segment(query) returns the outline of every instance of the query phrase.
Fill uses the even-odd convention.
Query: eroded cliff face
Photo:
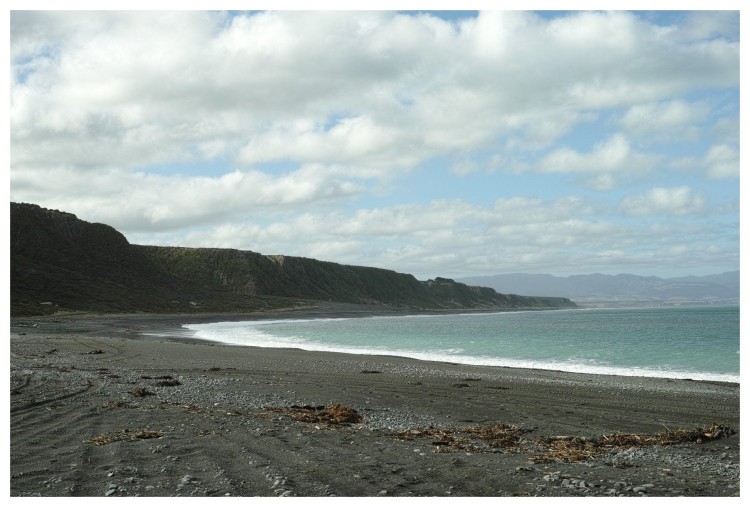
[[[11,301],[12,313],[34,312],[41,302],[51,303],[40,310],[49,311],[57,307],[69,309],[99,311],[145,311],[150,302],[171,301],[174,294],[185,288],[179,281],[170,276],[131,245],[122,234],[107,225],[85,222],[68,213],[45,209],[35,205],[11,203]],[[162,303],[157,309],[165,309],[170,305]]]
[[[170,247],[131,245],[123,235],[110,226],[85,222],[69,213],[45,209],[35,205],[11,203],[11,300],[12,314],[42,313],[57,308],[103,312],[196,312],[249,311],[288,306],[310,300],[375,305],[414,310],[471,308],[478,309],[573,307],[573,303],[563,298],[527,298],[496,293],[493,289],[469,286],[442,278],[421,282],[411,275],[377,268],[344,265],[305,258],[263,254],[231,249]]]
[[[223,288],[236,294],[298,298],[349,303],[423,307],[437,307],[438,303],[413,276],[375,268],[350,266],[298,257],[263,255],[255,252],[226,249],[201,249],[146,246],[138,248],[176,277],[182,278],[191,277],[204,287]]]
[[[514,295],[499,294],[492,288],[468,286],[443,277],[421,282],[411,275],[378,268],[344,265],[299,257],[263,255],[255,252],[226,249],[202,249],[147,246],[139,248],[158,264],[178,278],[191,278],[205,287],[222,288],[236,294],[298,298],[360,304],[387,305],[402,308],[425,309],[446,309],[469,308],[477,309],[510,308],[575,307],[573,303],[563,298],[530,298]]]

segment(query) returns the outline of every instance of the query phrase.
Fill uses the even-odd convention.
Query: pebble
[[[739,495],[739,463],[727,461],[736,458],[736,448],[727,446],[709,456],[666,452],[662,449],[639,448],[624,450],[602,459],[581,463],[575,466],[588,467],[584,473],[591,473],[593,477],[587,476],[587,480],[580,479],[558,472],[541,471],[542,467],[522,466],[514,467],[517,472],[535,472],[525,477],[538,483],[541,475],[544,482],[536,487],[544,490],[545,494],[622,496],[667,493],[674,497],[694,491],[696,486],[702,487],[704,483],[690,483],[688,478],[683,486],[676,484],[676,479],[661,474],[681,476],[683,470],[696,470],[704,473],[706,482],[714,477],[713,483],[719,482],[735,496]],[[132,467],[117,466],[106,470],[106,478],[117,478],[119,484],[108,483],[104,496],[125,495],[140,492],[167,492],[167,481],[163,476],[164,484],[155,485],[134,486],[132,492],[126,483],[137,483],[137,479],[150,475],[144,470],[141,474]],[[388,411],[388,415],[383,411],[373,409],[368,415],[368,423],[363,429],[375,433],[389,427],[393,430],[405,428],[430,426],[432,418],[401,413],[397,410]],[[596,483],[598,471],[589,468],[611,469],[613,462],[627,466],[646,464],[659,472],[651,480],[658,480],[660,487],[653,491],[656,486],[652,483],[639,484],[638,475],[626,468],[618,471],[621,475],[609,475],[623,480],[599,480],[600,484]],[[229,393],[222,398],[222,405],[256,407],[269,405],[286,406],[290,402],[272,395],[262,395],[244,391],[237,393]],[[206,406],[205,393],[224,384],[216,381],[211,387],[205,379],[194,378],[191,383],[185,382],[172,391],[185,403],[195,402],[197,406]],[[153,454],[162,453],[153,471],[170,472],[189,457],[177,455],[180,451],[173,446],[155,443],[146,449]],[[273,483],[272,490],[279,496],[295,496],[284,485],[288,478],[270,473],[265,487]],[[197,480],[192,476],[185,473],[178,482],[183,487]],[[44,483],[49,488],[60,482],[59,478],[53,477]],[[393,465],[385,470],[395,474],[403,471]],[[420,448],[406,447],[421,455],[426,455]],[[377,492],[378,496],[390,495],[386,488]],[[456,494],[451,488],[442,489],[446,495]],[[327,485],[324,493],[329,496],[335,494]],[[302,438],[306,434],[294,432],[288,435]],[[264,466],[248,459],[249,464],[258,468]],[[570,475],[580,474],[580,468]],[[19,478],[24,475],[23,471],[16,474]],[[641,474],[640,480],[650,480]],[[263,428],[257,427],[255,431],[260,433]],[[107,381],[97,376],[97,381]],[[75,464],[66,465],[76,469]]]

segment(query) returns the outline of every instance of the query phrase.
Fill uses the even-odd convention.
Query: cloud
[[[321,167],[311,165],[275,177],[259,171],[235,171],[215,177],[166,176],[120,170],[106,170],[93,173],[61,168],[11,174],[11,199],[22,202],[24,196],[46,200],[48,206],[79,214],[109,224],[126,232],[160,231],[234,219],[255,212],[274,213],[320,202],[332,203],[358,193],[360,189],[356,182],[338,177],[338,172],[332,173]],[[59,197],[43,197],[51,194]]]
[[[701,132],[699,125],[708,115],[711,109],[708,103],[689,103],[683,100],[678,99],[663,102],[640,104],[632,106],[627,110],[620,120],[620,125],[630,134],[653,143],[657,141],[684,141],[695,140]]]
[[[623,107],[711,86],[737,86],[738,45],[730,40],[663,37],[663,29],[627,13],[575,13],[550,20],[526,12],[488,12],[456,24],[429,16],[409,16],[386,12],[288,11],[233,15],[211,12],[60,12],[14,11],[11,17],[12,77],[11,116],[14,171],[64,161],[82,170],[106,167],[137,167],[177,160],[198,160],[222,155],[241,164],[290,159],[300,163],[347,164],[355,158],[386,171],[412,167],[434,157],[489,147],[499,136],[518,135],[542,146],[571,129],[586,111],[602,107]]]
[[[654,188],[643,194],[627,196],[622,201],[620,206],[625,214],[633,216],[662,215],[680,216],[696,214],[702,212],[706,202],[704,196],[696,193],[686,185],[672,188]]]
[[[677,36],[684,40],[711,40],[717,38],[722,38],[733,41],[739,41],[739,18],[730,11],[695,11],[684,13],[684,22],[681,27],[677,32]]]
[[[136,242],[229,247],[386,267],[424,275],[489,273],[527,268],[543,271],[630,262],[655,263],[670,241],[683,244],[685,235],[704,238],[682,257],[687,267],[698,250],[731,259],[733,248],[719,233],[731,236],[734,222],[721,231],[687,230],[680,223],[709,212],[701,193],[662,181],[680,169],[718,184],[729,184],[739,176],[738,114],[739,50],[737,13],[673,15],[671,24],[650,21],[648,15],[623,12],[571,12],[550,17],[521,11],[488,12],[456,21],[382,11],[281,11],[260,13],[125,11],[29,11],[11,12],[10,198],[77,213],[81,218],[112,224]],[[600,191],[602,198],[623,183],[648,181],[658,174],[660,188],[607,205],[587,202],[577,195],[552,199],[581,185]],[[704,152],[679,159],[664,144],[700,138]],[[486,181],[476,200],[461,185]],[[665,220],[670,225],[657,234],[646,227]],[[450,179],[422,185],[424,177]],[[519,190],[533,176],[540,183]]]
[[[424,156],[417,156],[402,148],[409,143],[409,136],[400,136],[400,132],[389,127],[378,124],[368,117],[339,118],[327,131],[312,122],[300,121],[287,125],[278,125],[274,130],[255,137],[241,150],[237,159],[240,164],[247,165],[284,159],[289,159],[299,163],[345,164],[363,169],[390,170],[399,167],[412,167],[423,160]]]
[[[656,166],[660,159],[658,155],[643,153],[634,150],[626,137],[621,134],[615,134],[610,138],[595,145],[589,153],[582,153],[566,147],[558,149],[545,156],[538,164],[538,169],[544,172],[553,173],[579,173],[587,175],[586,181],[593,187],[599,190],[608,190],[613,188],[618,177],[625,177],[635,174],[648,172]]]
[[[707,169],[707,176],[712,179],[728,179],[739,178],[740,168],[739,152],[735,147],[724,144],[712,146],[705,154],[703,161]]]
[[[419,278],[512,272],[564,272],[573,273],[654,268],[666,262],[687,267],[707,262],[735,262],[737,249],[725,241],[727,237],[736,239],[736,222],[719,216],[710,224],[690,221],[691,213],[701,212],[700,195],[677,188],[652,190],[639,197],[651,213],[649,221],[627,215],[628,209],[612,210],[608,217],[599,206],[574,196],[550,200],[523,198],[499,199],[485,207],[459,199],[438,200],[423,204],[399,205],[358,210],[350,214],[323,209],[266,221],[247,214],[243,219],[180,236],[163,235],[156,243],[188,246],[238,248],[269,254],[299,255],[348,264],[375,266],[413,274]],[[685,244],[685,238],[691,238],[691,248],[681,253],[672,246]],[[138,242],[139,235],[128,235],[132,242]]]
[[[713,180],[717,181],[738,179],[740,175],[740,157],[738,148],[732,144],[721,143],[712,145],[706,150],[702,157],[684,157],[676,159],[670,162],[670,166],[674,169],[684,171],[690,171],[703,176],[709,180]]]
[[[456,162],[452,165],[450,169],[451,173],[460,176],[464,176],[476,172],[480,170],[480,165],[476,162],[472,160],[468,160],[464,159]]]

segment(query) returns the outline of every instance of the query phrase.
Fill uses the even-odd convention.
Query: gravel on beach
[[[12,319],[10,333],[10,496],[445,496],[740,496],[739,385],[719,382],[592,375],[430,362],[387,356],[364,356],[285,349],[261,349],[195,341],[178,331],[185,317],[107,316]],[[680,429],[708,428],[715,424],[732,429],[718,438],[662,445],[635,445],[603,447],[578,460],[550,459],[550,442],[590,443],[601,437],[620,434],[650,436]],[[512,443],[480,437],[489,430],[514,430]],[[357,417],[347,420],[331,419],[333,406]]]

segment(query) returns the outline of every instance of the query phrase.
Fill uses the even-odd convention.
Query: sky
[[[9,199],[73,213],[83,220],[111,224],[135,244],[230,248],[390,269],[415,275],[419,279],[514,273],[548,273],[561,276],[591,273],[669,276],[704,275],[740,269],[740,10],[638,11],[432,11],[421,8],[409,11],[353,10],[206,11],[48,10],[10,11]],[[719,1],[698,6],[703,9],[724,5]]]

